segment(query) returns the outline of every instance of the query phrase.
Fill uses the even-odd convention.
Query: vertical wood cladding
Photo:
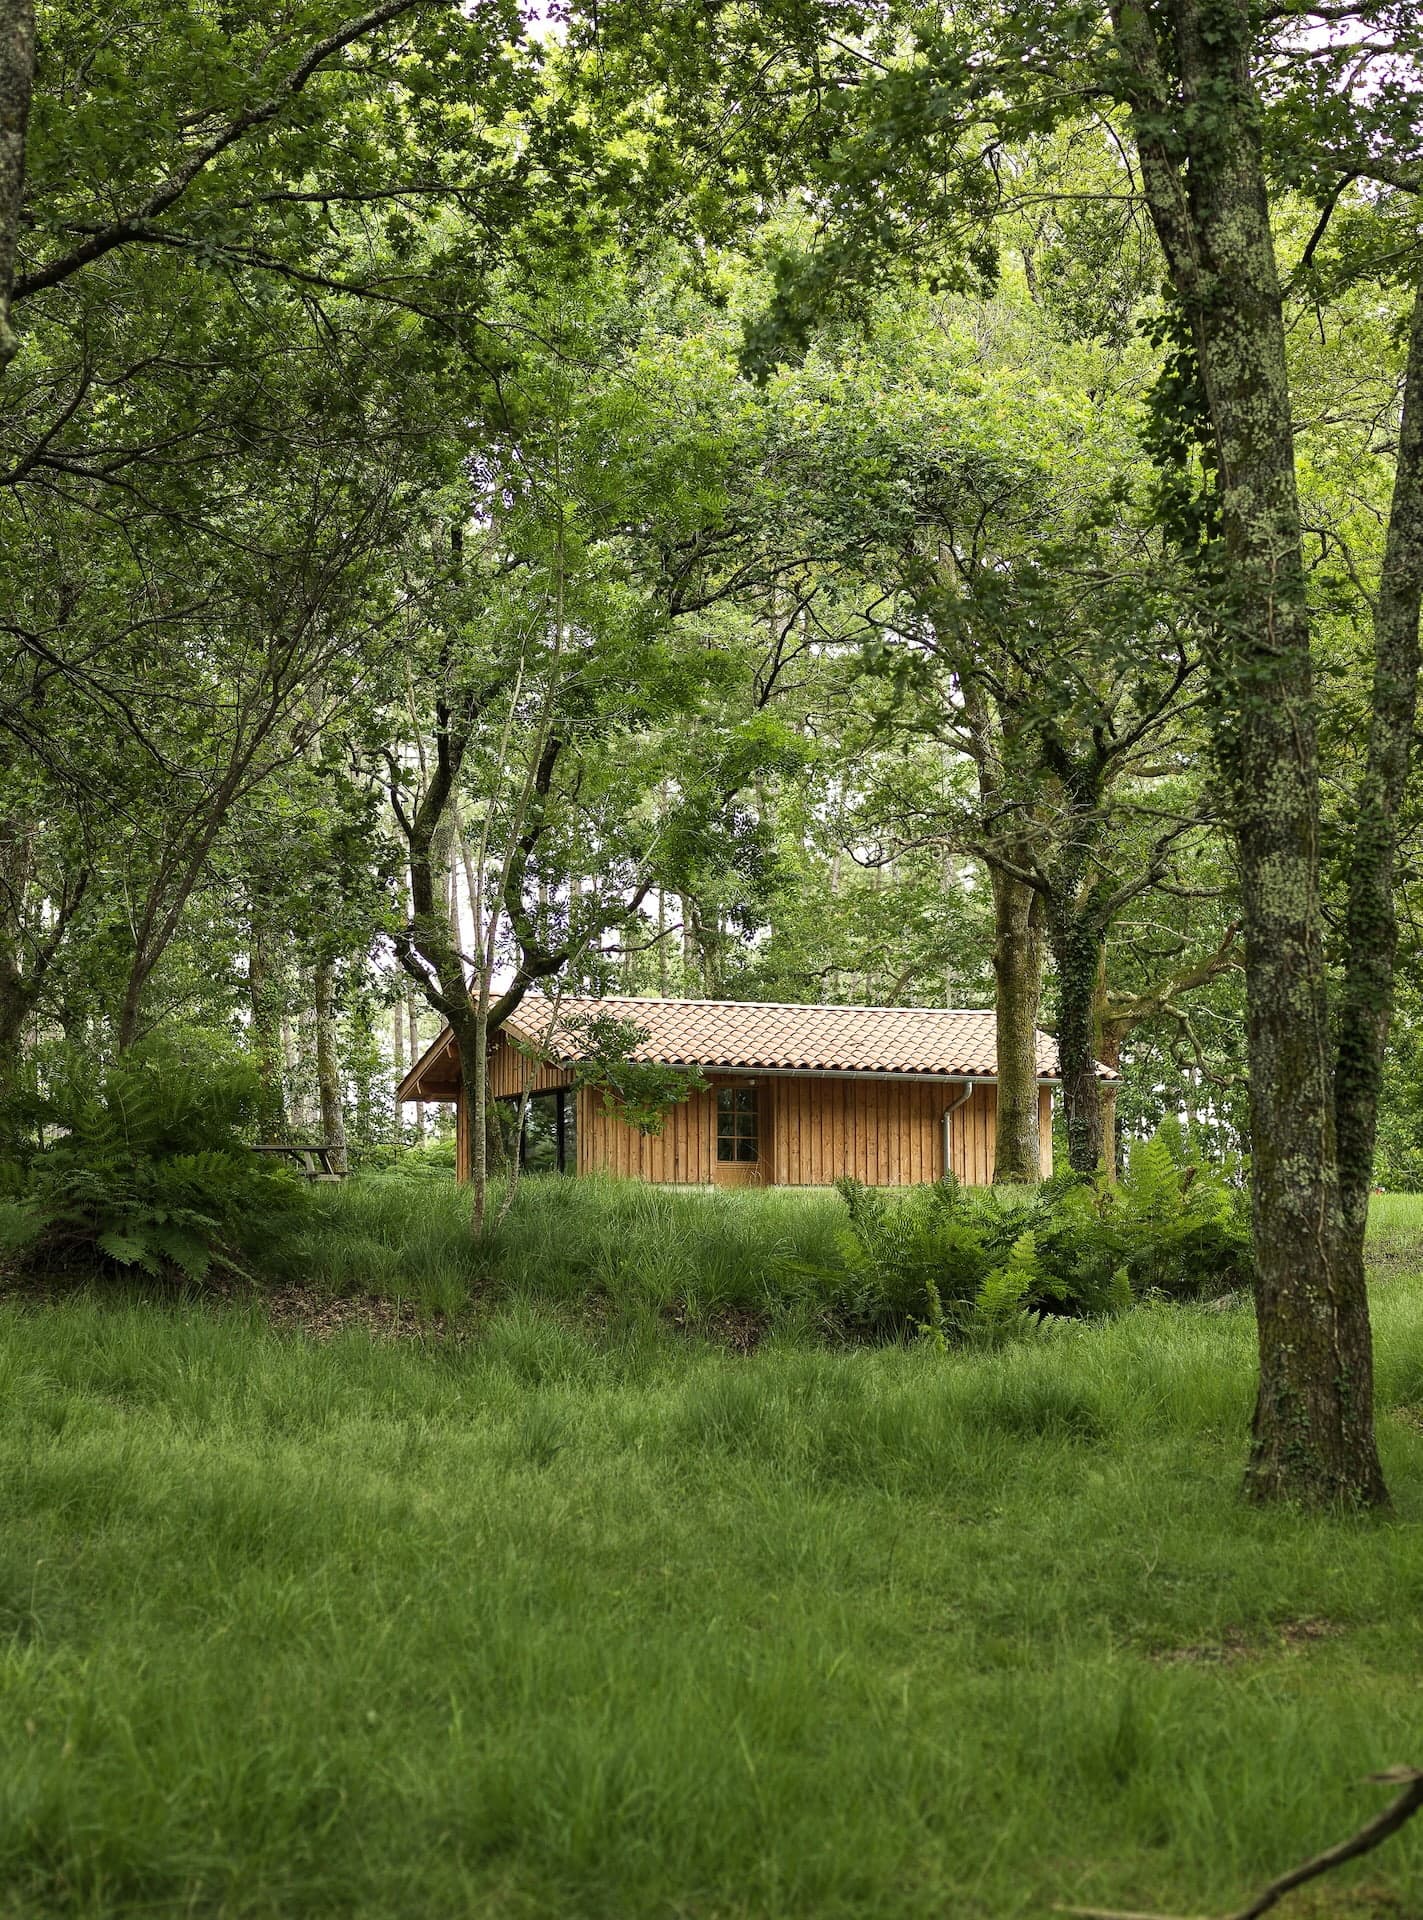
[[[583,1087],[577,1092],[578,1172],[599,1172],[661,1184],[708,1186],[716,1183],[716,1087],[755,1081],[760,1091],[762,1181],[783,1186],[824,1186],[847,1174],[872,1185],[905,1186],[931,1182],[943,1176],[943,1115],[952,1106],[950,1168],[963,1184],[986,1185],[993,1179],[996,1087],[978,1084],[961,1107],[964,1085],[890,1078],[717,1075],[701,1090],[669,1111],[661,1135],[642,1135],[606,1107],[601,1092]],[[522,1092],[529,1062],[501,1038],[490,1052],[490,1098],[514,1096]],[[1040,1163],[1044,1176],[1052,1172],[1052,1090],[1044,1086],[1039,1093]],[[535,1066],[529,1088],[536,1093],[570,1085],[572,1075],[567,1067]],[[468,1179],[471,1159],[468,1112],[460,1100],[457,1124],[458,1177]]]
[[[461,1092],[456,1103],[456,1180],[463,1183],[472,1180],[473,1166],[471,1122],[471,1108]]]
[[[520,1096],[525,1088],[525,1075],[529,1074],[528,1087],[531,1092],[548,1091],[571,1085],[572,1071],[564,1066],[532,1063],[512,1046],[501,1034],[497,1036],[489,1051],[488,1064],[490,1098]]]
[[[606,1106],[601,1091],[582,1087],[577,1094],[578,1173],[601,1172],[663,1184],[712,1185],[715,1171],[715,1089],[699,1091],[669,1110],[661,1134],[642,1134]]]
[[[873,1185],[903,1186],[933,1182],[943,1175],[943,1114],[962,1096],[963,1086],[886,1078],[882,1080],[761,1075],[763,1178],[779,1186],[824,1186],[847,1174]],[[732,1076],[722,1077],[669,1112],[662,1134],[642,1136],[606,1108],[600,1093],[585,1088],[578,1093],[578,1170],[673,1184],[715,1184],[715,1092],[717,1084],[738,1084]],[[997,1089],[981,1084],[952,1116],[951,1167],[964,1184],[989,1185],[993,1175]],[[1045,1088],[1040,1097],[1040,1135],[1043,1171],[1051,1171],[1051,1093]]]

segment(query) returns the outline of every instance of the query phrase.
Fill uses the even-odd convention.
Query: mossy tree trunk
[[[1076,1172],[1092,1176],[1102,1167],[1104,1156],[1104,1119],[1096,1050],[1096,1013],[1097,981],[1103,958],[1105,931],[1096,888],[1084,896],[1071,877],[1052,890],[1047,902],[1049,941],[1058,978],[1057,1044],[1070,1168]]]
[[[19,344],[10,325],[10,302],[23,204],[27,129],[35,66],[35,17],[33,0],[6,0],[0,11],[0,374],[16,353]]]
[[[1038,1105],[1037,1030],[1042,977],[1041,896],[1034,888],[994,867],[989,868],[994,911],[993,965],[995,986],[997,1066],[997,1108],[994,1177],[999,1183],[1034,1184],[1041,1172]]]
[[[1374,1434],[1371,1336],[1361,1262],[1346,1253],[1320,898],[1320,794],[1311,652],[1282,306],[1259,137],[1261,107],[1253,83],[1254,21],[1242,0],[1173,0],[1152,15],[1131,0],[1113,0],[1118,47],[1133,77],[1130,101],[1148,201],[1194,350],[1219,519],[1210,554],[1215,605],[1218,744],[1239,865],[1245,942],[1259,1380],[1246,1489],[1254,1499],[1373,1505],[1387,1500]],[[1391,861],[1374,848],[1372,893],[1391,884]]]
[[[1374,619],[1375,658],[1368,757],[1358,796],[1345,925],[1346,970],[1337,1018],[1338,1048],[1335,1069],[1335,1108],[1344,1258],[1362,1265],[1383,1058],[1392,1013],[1397,930],[1393,883],[1399,816],[1408,777],[1418,688],[1420,605],[1423,601],[1423,293],[1414,293],[1395,482]]]

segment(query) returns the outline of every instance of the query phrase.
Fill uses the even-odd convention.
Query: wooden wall
[[[509,1044],[503,1035],[499,1033],[490,1049],[488,1061],[489,1093],[491,1098],[518,1096],[524,1092],[527,1074],[530,1092],[547,1091],[569,1086],[572,1077],[570,1069],[563,1066],[533,1063]]]
[[[872,1185],[904,1186],[931,1182],[943,1177],[942,1116],[963,1095],[964,1086],[909,1080],[760,1076],[763,1180],[774,1185],[823,1186],[848,1173]],[[661,1135],[642,1135],[608,1110],[599,1091],[581,1088],[577,1095],[577,1172],[600,1172],[662,1184],[715,1185],[715,1092],[717,1084],[739,1084],[735,1076],[719,1076],[709,1087],[670,1109]],[[951,1169],[963,1184],[988,1185],[993,1175],[997,1090],[991,1085],[979,1085],[952,1117]],[[519,1094],[528,1062],[501,1041],[490,1053],[490,1097]],[[1044,1086],[1039,1095],[1041,1170],[1052,1173],[1052,1091]],[[457,1119],[457,1171],[461,1179],[470,1177],[469,1115],[461,1099]],[[566,1068],[536,1068],[531,1090],[550,1090],[570,1083]]]
[[[917,1081],[791,1077],[766,1080],[763,1093],[770,1110],[769,1142],[774,1185],[824,1186],[847,1174],[872,1185],[902,1186],[928,1183],[943,1177],[942,1114],[961,1089]]]
[[[949,1103],[956,1106],[951,1122],[951,1170],[960,1182],[967,1185],[986,1185],[991,1183],[995,1157],[996,1111],[996,1086],[975,1086],[965,1104],[957,1106],[965,1091],[962,1087],[953,1090],[953,1102],[940,1101],[940,1114]]]
[[[473,1173],[471,1118],[471,1106],[465,1099],[461,1090],[456,1102],[456,1178],[460,1183],[471,1181]]]
[[[644,1135],[607,1109],[601,1091],[583,1087],[577,1094],[577,1145],[579,1174],[597,1171],[664,1184],[711,1185],[715,1178],[715,1089],[696,1092],[669,1110],[661,1134]]]
[[[763,1180],[778,1186],[826,1186],[846,1173],[873,1185],[904,1186],[931,1182],[943,1176],[943,1114],[963,1094],[963,1087],[920,1081],[762,1076],[756,1082],[760,1090]],[[607,1110],[599,1093],[583,1090],[578,1095],[578,1171],[599,1171],[661,1183],[715,1185],[715,1085],[737,1083],[731,1075],[670,1110],[662,1135],[642,1136]],[[997,1091],[989,1085],[975,1087],[969,1100],[953,1114],[951,1165],[964,1184],[990,1184],[993,1174]],[[1040,1092],[1041,1155],[1044,1174],[1051,1171],[1051,1090]]]

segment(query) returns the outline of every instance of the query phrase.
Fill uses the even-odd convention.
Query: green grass
[[[1423,1280],[1395,1277],[1376,1291],[1382,1443],[1398,1512],[1384,1522],[1252,1513],[1237,1502],[1253,1340],[1248,1314],[1154,1307],[996,1352],[829,1348],[778,1336],[748,1359],[669,1333],[629,1283],[597,1326],[514,1291],[461,1342],[281,1338],[252,1313],[93,1300],[0,1312],[4,1529],[0,1536],[0,1914],[45,1915],[732,1917],[1042,1915],[1059,1899],[1186,1913],[1222,1911],[1283,1866],[1350,1830],[1381,1804],[1367,1772],[1420,1754],[1423,1725]],[[1409,1914],[1423,1909],[1423,1830],[1405,1833],[1297,1912]],[[767,1272],[762,1241],[829,1231],[829,1212],[795,1216],[766,1197],[709,1215],[723,1289],[736,1290],[735,1248]],[[556,1255],[560,1199],[519,1230],[529,1271]],[[641,1195],[659,1232],[684,1217]]]
[[[802,1269],[832,1262],[845,1208],[834,1191],[684,1192],[604,1178],[534,1177],[522,1182],[515,1206],[487,1249],[470,1239],[470,1194],[447,1180],[391,1175],[369,1176],[313,1190],[301,1231],[273,1240],[259,1251],[258,1265],[336,1294],[372,1292],[411,1298],[428,1312],[458,1313],[473,1300],[512,1299],[545,1305],[663,1311],[674,1308],[695,1327],[729,1308],[764,1315],[785,1327],[814,1323],[816,1290]]]
[[[1371,1200],[1367,1241],[1369,1257],[1378,1271],[1383,1272],[1399,1264],[1423,1264],[1423,1194],[1388,1194],[1376,1194]]]

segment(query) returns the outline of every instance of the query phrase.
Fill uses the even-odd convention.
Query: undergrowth
[[[239,1050],[212,1045],[202,1056],[155,1042],[98,1071],[77,1057],[48,1094],[7,1111],[5,1156],[0,1159],[0,1253],[32,1267],[141,1272],[156,1279],[172,1276],[200,1283],[214,1267],[240,1271],[257,1228],[262,1238],[291,1221],[306,1196],[299,1181],[259,1160],[245,1144],[258,1106],[259,1088],[254,1068]]]
[[[1164,1912],[1227,1912],[1282,1868],[1357,1827],[1381,1802],[1364,1777],[1413,1751],[1423,1610],[1423,1435],[1410,1423],[1423,1389],[1415,1333],[1423,1285],[1400,1277],[1377,1290],[1381,1438],[1397,1516],[1368,1522],[1251,1511],[1238,1498],[1253,1375],[1249,1312],[1154,1305],[1101,1324],[1061,1322],[1052,1338],[985,1351],[810,1346],[776,1338],[747,1359],[683,1338],[631,1308],[584,1324],[517,1298],[483,1316],[465,1342],[301,1341],[273,1334],[254,1311],[124,1302],[109,1288],[38,1313],[0,1305],[0,1464],[8,1516],[0,1544],[0,1904],[8,1920],[401,1919],[411,1914],[705,1920],[1027,1920],[1060,1902]],[[1421,1910],[1423,1836],[1408,1831],[1328,1883],[1330,1920]]]
[[[1101,1316],[1143,1299],[1216,1297],[1249,1284],[1249,1238],[1238,1191],[1220,1175],[1188,1162],[1171,1138],[1137,1144],[1120,1185],[1060,1178],[1035,1189],[986,1191],[949,1185],[892,1192],[843,1182],[840,1191],[688,1192],[602,1178],[530,1177],[500,1229],[482,1244],[470,1237],[468,1195],[450,1184],[393,1170],[313,1192],[299,1215],[284,1219],[259,1250],[268,1278],[305,1281],[335,1293],[398,1293],[433,1312],[458,1313],[469,1301],[521,1298],[578,1309],[671,1313],[694,1328],[731,1313],[755,1316],[765,1328],[853,1340],[998,1338],[1031,1333],[1042,1316]]]

